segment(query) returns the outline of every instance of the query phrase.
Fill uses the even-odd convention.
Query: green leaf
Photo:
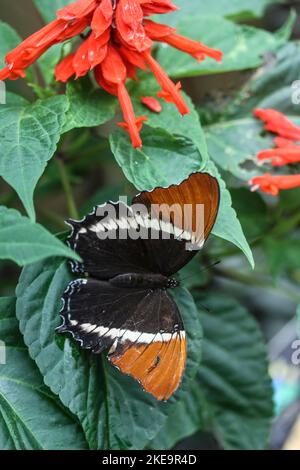
[[[57,10],[64,7],[69,4],[70,4],[70,0],[34,0],[34,2],[40,13],[44,19],[47,23],[55,19]]]
[[[25,266],[48,257],[59,256],[63,256],[75,259],[80,259],[77,255],[63,243],[50,233],[42,226],[21,215],[18,211],[0,206],[0,259],[9,259],[21,266]]]
[[[221,194],[220,206],[218,216],[214,227],[212,233],[217,236],[229,241],[241,249],[247,258],[251,266],[254,268],[254,262],[253,255],[244,234],[236,213],[232,206],[232,201],[230,193],[213,162],[209,162],[206,169],[213,176],[217,178],[220,186]]]
[[[263,241],[263,246],[269,268],[273,276],[277,277],[282,274],[288,272],[295,270],[300,272],[300,266],[299,262],[300,256],[300,239],[298,234],[289,234],[284,238],[274,238],[270,236],[265,237]]]
[[[69,101],[69,108],[67,112],[65,125],[62,132],[66,132],[74,128],[91,127],[100,125],[112,119],[116,112],[117,102],[115,98],[104,91],[99,89],[95,89],[89,80],[81,80],[77,82],[69,82],[67,89],[67,97]]]
[[[261,136],[263,128],[261,121],[252,118],[246,118],[242,119],[235,119],[217,123],[206,127],[206,135],[209,152],[210,155],[218,167],[238,178],[247,182],[253,177],[263,173],[262,167],[257,166],[257,155],[260,150],[272,148],[272,142],[271,135]]]
[[[261,196],[258,192],[252,192],[245,188],[231,188],[230,192],[236,212],[237,212],[244,232],[248,240],[253,240],[264,237],[269,225],[271,225],[266,204]]]
[[[65,114],[68,104],[67,100],[65,96],[58,96],[51,98],[38,101],[32,104],[23,105],[15,103],[0,106],[0,175],[15,189],[19,196],[31,219],[34,220],[35,216],[33,201],[33,196],[34,190],[39,179],[46,167],[48,161],[53,155],[55,151],[65,119]]]
[[[178,135],[188,138],[196,144],[199,150],[203,162],[207,161],[208,157],[207,148],[204,132],[200,122],[199,114],[196,110],[192,101],[189,96],[182,92],[182,95],[190,110],[190,114],[182,117],[173,104],[161,102],[163,109],[161,113],[156,113],[152,112],[146,107],[141,104],[140,99],[144,96],[155,96],[160,89],[156,82],[152,77],[150,80],[146,74],[141,76],[141,79],[138,85],[134,84],[131,95],[133,98],[135,111],[137,116],[146,115],[148,119],[147,121],[147,125],[155,129],[162,129],[171,134]]]
[[[247,182],[254,177],[266,173],[266,168],[271,168],[267,161],[262,167],[258,165],[257,155],[260,150],[274,148],[273,138],[274,140],[274,134],[268,133],[264,133],[264,127],[262,122],[256,118],[244,117],[246,118],[234,119],[220,122],[206,127],[206,135],[209,152],[210,155],[218,167],[243,181]],[[297,125],[300,125],[300,120],[299,116],[288,116],[289,119]]]
[[[160,403],[143,391],[135,381],[121,374],[109,364],[103,355],[94,355],[87,351],[81,350],[75,342],[64,335],[55,334],[55,329],[61,322],[58,314],[61,296],[71,278],[65,263],[56,260],[33,265],[23,270],[17,289],[17,315],[24,338],[30,354],[44,377],[45,382],[54,393],[58,394],[63,404],[69,408],[80,420],[91,449],[142,449],[158,432],[166,420],[172,408],[188,388],[199,367],[201,351],[201,326],[198,313],[191,296],[183,288],[174,293],[185,323],[188,339],[188,361],[184,381],[173,399],[167,403]]]
[[[21,39],[20,37],[13,28],[9,25],[5,23],[0,21],[0,68],[2,68],[2,64],[6,55],[9,51],[13,49],[20,43]]]
[[[70,414],[56,401],[56,397],[46,388],[35,364],[29,357],[18,329],[18,323],[15,317],[15,298],[0,298],[0,339],[5,340],[6,364],[0,364],[0,449],[5,450],[39,450],[86,449],[86,444],[82,430]]]
[[[255,68],[262,64],[263,60],[263,54],[277,50],[283,44],[289,39],[294,22],[294,14],[285,27],[274,34],[250,26],[242,25],[238,25],[220,17],[196,16],[183,20],[180,24],[178,30],[179,33],[194,39],[199,40],[207,45],[221,50],[225,54],[221,63],[217,63],[213,59],[207,58],[203,62],[199,63],[188,55],[176,50],[170,46],[160,47],[158,54],[158,60],[167,73],[176,78],[206,74],[221,73],[231,71]]]
[[[171,134],[164,130],[159,128],[154,131],[145,125],[141,135],[143,141],[143,145],[142,149],[134,149],[127,135],[121,130],[114,132],[110,137],[111,149],[118,163],[121,167],[127,179],[139,190],[151,190],[158,186],[168,186],[172,184],[179,184],[192,173],[201,169],[202,163],[201,157],[197,147],[193,141],[185,137]]]
[[[264,66],[261,67],[258,71],[246,84],[231,103],[225,111],[227,119],[246,117],[251,113],[254,108],[274,108],[286,114],[292,115],[296,116],[300,114],[299,107],[299,83],[300,51],[300,41],[296,42],[290,42],[278,51],[276,51],[276,55],[269,58]]]
[[[211,418],[210,413],[208,409],[206,400],[200,387],[198,382],[193,382],[190,387],[190,390],[187,392],[174,409],[168,418],[165,424],[156,437],[150,442],[150,446],[152,449],[163,450],[168,450],[175,446],[176,443],[194,434],[198,431],[206,428]]]
[[[275,3],[274,0],[215,0],[211,0],[209,3],[204,0],[189,0],[188,2],[185,0],[174,0],[174,4],[180,8],[180,10],[166,16],[166,21],[163,22],[174,25],[180,24],[184,17],[196,15],[229,17],[233,19],[240,20],[259,18],[263,15],[265,8],[270,4]]]
[[[203,363],[200,368],[198,379],[198,385],[205,394],[208,404],[214,413],[213,426],[217,437],[226,449],[241,449],[257,450],[266,448],[270,432],[273,410],[271,381],[268,372],[267,353],[261,333],[256,323],[246,310],[239,305],[233,300],[222,295],[212,295],[208,297],[198,296],[199,301],[207,306],[211,313],[202,311],[201,317],[204,327]]]

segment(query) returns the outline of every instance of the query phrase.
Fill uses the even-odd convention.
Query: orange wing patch
[[[124,350],[118,353],[116,352],[109,355],[109,360],[122,372],[131,376],[135,379],[140,382],[144,389],[151,394],[158,400],[167,400],[176,390],[180,384],[185,367],[186,359],[186,340],[183,332],[176,332],[170,341],[160,342],[153,342],[149,344],[133,344],[132,346],[124,345]]]
[[[167,188],[156,188],[151,192],[146,191],[141,193],[133,199],[133,203],[140,203],[145,205],[149,208],[155,209],[155,206],[161,206],[162,213],[153,214],[168,221],[171,220],[174,225],[195,235],[196,242],[205,241],[208,237],[214,225],[218,212],[220,200],[220,191],[217,179],[211,176],[207,173],[193,173],[184,181],[178,185],[173,185]],[[204,224],[200,223],[197,217],[197,205],[204,205]],[[192,209],[192,213],[185,213],[184,209],[184,205],[191,205]],[[184,220],[182,220],[181,214],[184,214]],[[175,212],[172,211],[175,206]]]

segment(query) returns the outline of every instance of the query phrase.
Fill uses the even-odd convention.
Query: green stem
[[[58,167],[61,180],[64,191],[66,198],[70,217],[78,220],[79,218],[78,210],[77,209],[73,194],[68,175],[65,165],[62,159],[58,156],[56,160]]]
[[[280,293],[281,293],[287,297],[291,300],[299,303],[300,295],[291,289],[281,285],[274,285],[264,277],[256,275],[254,278],[250,275],[242,273],[232,269],[219,268],[215,268],[215,273],[221,277],[229,279],[249,286],[275,290]]]

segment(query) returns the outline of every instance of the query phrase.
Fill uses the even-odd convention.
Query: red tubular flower
[[[163,14],[171,12],[177,9],[170,0],[78,0],[57,11],[57,18],[53,21],[29,37],[7,55],[5,59],[6,67],[0,71],[0,80],[9,79],[14,80],[25,75],[25,70],[53,45],[63,42],[86,31],[86,38],[75,52],[67,56],[56,66],[55,73],[57,81],[66,82],[72,77],[79,78],[94,69],[95,77],[99,85],[109,93],[118,96],[125,121],[122,125],[129,133],[134,147],[141,147],[139,132],[146,117],[136,118],[130,97],[126,89],[126,82],[128,78],[136,79],[136,69],[151,70],[163,89],[158,95],[167,101],[175,103],[182,115],[190,112],[180,92],[181,83],[174,84],[152,56],[151,51],[154,41],[163,41],[174,47],[191,55],[198,60],[203,60],[207,55],[218,61],[223,57],[221,52],[177,34],[175,29],[145,19],[145,17],[155,14]]]
[[[152,97],[141,97],[141,103],[145,106],[152,111],[156,113],[160,113],[162,111],[162,107],[159,101]]]
[[[279,167],[289,164],[296,163],[300,162],[300,146],[289,145],[290,146],[273,149],[264,150],[258,153],[258,159],[261,163],[266,160],[271,160],[271,165]]]
[[[295,142],[285,138],[280,137],[276,137],[274,140],[274,143],[277,148],[279,148],[294,147],[299,148],[297,144]]]
[[[300,128],[291,122],[285,115],[274,109],[254,109],[254,115],[265,123],[265,129],[276,134],[284,138],[297,141],[300,140]]]
[[[272,195],[277,196],[281,190],[285,190],[295,188],[300,186],[300,174],[294,175],[287,175],[273,176],[267,173],[267,174],[253,178],[248,183],[252,186],[251,190],[255,191],[259,189],[264,192]]]
[[[223,54],[221,51],[208,47],[200,42],[190,39],[180,35],[176,34],[176,29],[154,22],[150,20],[144,20],[144,26],[146,31],[148,35],[152,40],[159,41],[166,43],[173,47],[191,55],[199,61],[203,61],[206,56],[214,59],[219,62],[222,60]]]

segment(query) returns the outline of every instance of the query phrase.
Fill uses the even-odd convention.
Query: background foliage
[[[0,268],[13,281],[0,283],[0,336],[7,344],[7,364],[0,367],[0,448],[5,449],[169,449],[182,439],[199,431],[210,432],[224,449],[261,449],[267,447],[273,413],[272,392],[265,341],[253,316],[253,306],[227,287],[232,280],[245,290],[249,286],[280,291],[294,303],[299,303],[299,190],[292,191],[271,202],[248,190],[247,180],[263,171],[255,164],[257,151],[270,146],[271,138],[261,132],[263,127],[251,117],[253,106],[276,107],[300,123],[299,107],[291,104],[291,85],[299,73],[299,43],[290,41],[295,15],[290,13],[279,30],[270,33],[261,27],[260,19],[271,0],[251,0],[227,1],[177,0],[181,10],[164,18],[184,33],[224,52],[224,61],[218,65],[209,59],[200,64],[168,47],[157,49],[157,58],[168,73],[176,78],[199,77],[203,80],[221,76],[220,84],[228,80],[228,72],[238,72],[243,84],[229,91],[219,90],[199,98],[200,78],[183,80],[184,88],[193,94],[195,103],[186,95],[192,114],[183,120],[171,105],[165,104],[159,116],[140,108],[139,96],[155,93],[156,86],[151,78],[142,73],[140,82],[129,84],[137,113],[147,114],[149,119],[142,133],[143,150],[133,149],[127,135],[116,128],[114,121],[119,112],[117,101],[84,78],[69,84],[64,95],[53,79],[53,67],[60,53],[59,48],[49,52],[29,71],[26,88],[10,83],[6,105],[0,105],[0,174],[3,180],[0,187],[0,259],[6,260]],[[180,389],[168,403],[159,403],[142,391],[137,384],[111,367],[104,357],[93,357],[68,338],[57,335],[61,294],[71,277],[65,258],[76,257],[64,244],[65,218],[82,216],[95,205],[123,194],[132,195],[137,191],[180,182],[193,171],[207,171],[218,178],[221,189],[221,205],[218,219],[204,253],[183,270],[184,285],[175,295],[183,316],[189,338],[189,357],[184,381]],[[0,26],[0,59],[21,40],[13,27],[3,22]],[[45,21],[53,20],[56,10],[69,0],[34,0],[36,7]],[[23,268],[15,291],[13,284],[19,274],[11,261]],[[208,270],[202,267],[221,259],[222,264]],[[240,23],[256,19],[256,26]]]

